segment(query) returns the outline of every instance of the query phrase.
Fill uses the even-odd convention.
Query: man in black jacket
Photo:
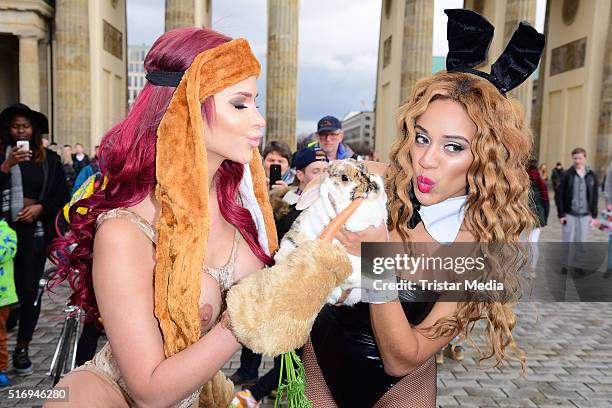
[[[573,164],[568,170],[563,173],[555,196],[559,219],[562,226],[562,242],[585,242],[589,226],[593,220],[597,219],[598,185],[596,175],[586,164],[586,151],[582,148],[576,148],[571,152]],[[580,264],[581,257],[586,256],[583,245],[576,245],[576,264]],[[566,273],[567,269],[563,269],[561,273]],[[579,267],[576,272],[580,272]]]

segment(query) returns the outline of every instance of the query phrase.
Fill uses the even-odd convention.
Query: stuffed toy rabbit
[[[353,161],[341,161],[330,165],[329,181],[317,188],[316,182],[306,188],[304,200],[316,202],[319,196],[325,195],[328,201],[320,200],[327,209],[315,230],[308,232],[313,238],[304,238],[300,244],[277,258],[274,266],[261,269],[240,280],[228,292],[226,300],[231,329],[241,343],[257,353],[272,356],[290,352],[306,343],[309,333],[318,313],[335,289],[343,284],[353,272],[353,265],[341,244],[332,245],[333,238],[342,226],[359,230],[375,224],[369,218],[386,220],[385,198],[380,177],[369,175],[364,164]],[[377,199],[381,203],[375,213],[374,207],[366,206],[369,196],[383,195]],[[355,219],[367,221],[348,222],[354,214],[359,214]],[[311,212],[318,213],[316,205]],[[315,199],[307,199],[311,193]]]

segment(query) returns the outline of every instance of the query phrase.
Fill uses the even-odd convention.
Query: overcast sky
[[[298,133],[315,131],[316,122],[320,117],[330,114],[341,118],[349,112],[356,110],[372,110],[375,93],[378,40],[381,8],[381,0],[301,0],[300,5],[298,64]],[[258,81],[259,93],[259,107],[265,112],[265,91],[267,16],[267,0],[213,0],[212,28],[235,38],[244,37],[248,39],[256,55],[262,64],[262,75]],[[128,28],[128,44],[150,44],[164,32],[164,0],[127,0]],[[435,0],[433,54],[443,56],[447,53],[446,32],[446,16],[442,9],[461,7],[464,0]],[[538,0],[536,28],[542,32],[545,0]]]

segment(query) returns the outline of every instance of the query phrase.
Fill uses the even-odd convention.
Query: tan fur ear
[[[203,143],[205,139],[201,105],[204,100],[226,88],[251,76],[259,76],[260,66],[245,39],[233,40],[201,53],[195,58],[176,89],[157,131],[156,160],[156,198],[161,206],[161,213],[157,223],[156,264],[154,278],[154,311],[162,333],[166,358],[176,354],[200,338],[200,321],[198,304],[202,269],[205,258],[209,227],[208,200],[208,174],[206,150]],[[274,234],[272,243],[276,243],[273,220],[271,230]],[[270,220],[272,215],[267,202]],[[177,153],[181,160],[176,161]]]

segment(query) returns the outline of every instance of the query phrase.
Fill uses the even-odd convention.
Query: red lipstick
[[[420,192],[425,193],[426,193],[430,192],[433,187],[435,183],[434,181],[424,176],[418,176],[417,179],[417,186]]]

